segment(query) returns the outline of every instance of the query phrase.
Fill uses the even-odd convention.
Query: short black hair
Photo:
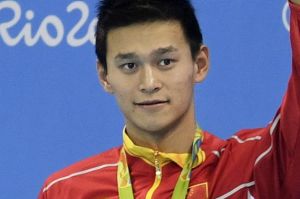
[[[203,39],[199,24],[195,14],[193,6],[189,0],[101,0],[97,10],[97,16],[98,20],[95,33],[96,41],[96,54],[99,62],[104,68],[105,72],[107,72],[106,52],[107,50],[107,35],[110,30],[120,27],[128,26],[134,24],[149,22],[174,20],[179,22],[181,26],[186,39],[189,44],[192,56],[194,59],[199,49],[203,42]]]

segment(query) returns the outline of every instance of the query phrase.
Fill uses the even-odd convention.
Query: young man
[[[200,82],[206,77],[209,66],[208,48],[202,44],[202,36],[193,9],[187,0],[104,0],[99,9],[96,37],[96,52],[99,60],[98,67],[99,76],[104,89],[114,95],[126,119],[126,123],[123,133],[124,145],[73,165],[49,177],[39,195],[39,199],[84,199],[117,198],[127,199],[140,198],[170,198],[177,199],[186,198],[190,199],[197,198],[300,198],[300,126],[300,11],[299,0],[291,1],[291,35],[293,54],[293,70],[286,95],[280,108],[272,123],[265,128],[240,131],[230,139],[224,141],[200,129],[196,124],[193,91],[194,84]]]

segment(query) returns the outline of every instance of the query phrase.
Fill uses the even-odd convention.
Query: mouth
[[[146,100],[144,101],[138,102],[134,102],[134,105],[146,107],[149,107],[163,105],[169,103],[169,100]]]

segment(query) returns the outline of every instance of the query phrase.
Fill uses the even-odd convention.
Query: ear
[[[97,68],[98,76],[100,83],[106,92],[113,93],[113,90],[111,85],[108,80],[107,70],[105,70],[102,64],[101,65],[99,61],[97,63]]]
[[[203,81],[206,77],[207,76],[210,64],[209,59],[209,50],[207,46],[203,45],[201,45],[199,51],[195,57],[194,62],[194,81],[195,83],[199,83]]]

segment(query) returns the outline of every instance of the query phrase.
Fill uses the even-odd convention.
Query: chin
[[[145,125],[141,126],[141,130],[142,129],[146,132],[150,132],[154,133],[162,131],[163,128],[164,130],[164,126],[163,125],[151,124],[149,125]]]

